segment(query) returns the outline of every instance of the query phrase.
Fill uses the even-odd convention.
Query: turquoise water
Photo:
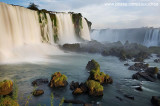
[[[31,84],[32,81],[38,78],[48,78],[50,81],[50,76],[55,72],[59,71],[64,74],[68,77],[68,82],[75,81],[83,82],[87,80],[89,74],[85,68],[89,60],[94,59],[99,63],[101,67],[101,71],[102,71],[110,75],[114,81],[112,85],[105,85],[104,88],[104,96],[102,97],[91,97],[86,94],[83,94],[78,96],[74,96],[73,97],[72,92],[69,88],[69,84],[68,86],[64,88],[56,89],[50,88],[46,85],[39,86],[38,88],[44,90],[44,94],[38,97],[33,97],[32,95],[32,99],[28,102],[30,106],[34,106],[38,104],[45,104],[48,106],[50,105],[50,96],[53,91],[55,99],[54,104],[55,106],[58,105],[58,104],[62,97],[69,99],[80,100],[89,103],[95,102],[93,103],[99,102],[103,106],[109,105],[110,106],[118,106],[116,105],[127,106],[129,105],[134,106],[151,106],[150,100],[153,95],[155,96],[159,96],[160,94],[160,81],[158,80],[155,82],[142,81],[132,80],[131,78],[132,74],[136,73],[136,71],[132,71],[128,70],[128,67],[124,66],[124,62],[119,61],[119,59],[115,57],[107,56],[109,57],[104,57],[100,55],[96,54],[81,54],[71,53],[73,54],[59,55],[49,56],[49,58],[43,61],[37,62],[16,64],[12,64],[0,65],[0,80],[9,79],[16,79],[18,83],[19,93],[19,103],[24,106],[26,98],[31,95],[30,93],[34,88]],[[134,85],[138,85],[136,84],[142,84],[143,91],[141,92],[134,89]],[[148,59],[147,62],[152,65],[160,68],[160,64],[156,63],[153,63],[153,59]],[[125,94],[130,95],[135,97],[135,100],[131,100],[122,96]],[[115,97],[117,96],[123,99],[123,101],[121,101]],[[131,62],[129,62],[129,64],[134,64]],[[69,104],[65,104],[63,105],[67,105]]]

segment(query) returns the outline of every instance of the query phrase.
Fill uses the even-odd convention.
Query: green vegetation
[[[39,6],[33,3],[30,3],[28,7],[26,8],[33,10],[39,10],[38,7]]]
[[[88,80],[86,83],[87,86],[89,90],[89,94],[92,95],[97,95],[97,96],[101,94],[101,91],[103,94],[103,87],[99,82],[92,80]]]
[[[59,106],[62,106],[64,102],[64,99],[66,98],[63,97],[60,102]]]
[[[75,28],[75,32],[78,37],[80,37],[80,31],[83,27],[82,22],[82,17],[81,13],[75,14],[76,13],[72,13],[72,20]]]
[[[0,99],[0,106],[19,106],[19,105],[16,100],[15,100],[8,96],[5,97]]]
[[[51,106],[53,106],[54,102],[54,97],[53,93],[51,93],[50,100]]]

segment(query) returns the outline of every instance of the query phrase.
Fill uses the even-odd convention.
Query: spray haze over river
[[[51,75],[56,72],[60,72],[66,75],[69,83],[73,81],[84,82],[88,79],[89,74],[85,67],[89,60],[94,59],[100,64],[100,68],[102,72],[109,74],[113,80],[113,84],[104,85],[103,97],[92,97],[86,94],[78,95],[79,96],[72,95],[72,91],[70,90],[69,85],[63,88],[51,88],[46,85],[42,85],[38,86],[46,92],[44,94],[38,97],[33,96],[29,103],[30,106],[35,106],[38,104],[49,106],[50,104],[50,97],[51,93],[54,93],[55,99],[54,105],[57,106],[59,103],[62,97],[72,100],[80,100],[86,103],[100,104],[104,106],[108,105],[113,106],[121,105],[119,106],[130,106],[128,105],[137,106],[152,106],[150,100],[153,95],[157,96],[160,95],[159,88],[160,90],[160,80],[156,80],[155,82],[143,81],[136,80],[132,79],[132,75],[138,72],[129,70],[124,65],[126,62],[133,66],[134,62],[130,60],[124,61],[120,61],[118,57],[112,56],[107,56],[105,57],[99,54],[95,54],[83,52],[74,52],[66,51],[62,49],[62,45],[67,43],[71,44],[78,43],[87,43],[92,40],[96,40],[101,43],[105,42],[109,42],[113,43],[119,41],[121,41],[123,44],[127,41],[144,45],[148,47],[153,46],[160,47],[160,28],[143,28],[121,29],[96,29],[89,31],[91,26],[86,18],[82,17],[81,14],[71,13],[62,13],[50,12],[36,11],[28,9],[23,7],[10,5],[0,2],[0,71],[0,81],[7,79],[13,80],[16,79],[18,84],[18,101],[21,106],[25,105],[25,101],[21,100],[21,98],[27,99],[25,98],[32,93],[30,92],[35,88],[31,86],[31,82],[39,78],[47,78],[50,80]],[[143,61],[153,66],[160,68],[160,64],[153,61],[157,58],[155,54],[152,54],[152,58]],[[136,85],[142,85],[143,90],[142,92],[135,90]],[[125,94],[133,96],[136,99],[132,100],[124,97]],[[117,99],[117,97],[121,98],[122,100]],[[64,104],[66,106],[69,104]]]

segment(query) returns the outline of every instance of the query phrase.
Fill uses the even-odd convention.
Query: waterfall
[[[72,43],[76,43],[77,41],[77,37],[76,39],[74,25],[72,21],[72,17],[71,14],[63,13],[59,13],[57,14],[56,15],[58,27],[58,30],[59,44]]]
[[[82,24],[83,26],[81,30],[81,37],[85,40],[89,40],[90,41],[91,40],[90,35],[89,28],[87,23],[85,19],[84,18],[83,16],[82,20]]]
[[[148,31],[146,32],[143,44],[147,46],[147,47],[154,46],[160,46],[160,29],[148,29],[150,30],[146,30]]]
[[[56,43],[60,44],[69,43],[73,43],[80,42],[79,38],[75,33],[75,29],[74,24],[72,21],[72,13],[47,13],[39,11],[30,10],[23,7],[10,5],[0,2],[0,62],[4,60],[11,61],[8,59],[13,58],[20,58],[21,56],[21,60],[27,59],[28,55],[32,57],[32,56],[35,57],[42,54],[43,55],[56,53],[57,49],[56,48]],[[83,29],[80,29],[81,31],[80,37],[85,40],[90,40],[90,36],[87,21],[83,19],[82,23]],[[53,18],[54,16],[55,20]]]
[[[153,46],[160,46],[160,29],[156,28],[134,28],[130,29],[100,29],[96,30],[96,29],[92,31],[91,36],[91,37],[93,40],[97,40],[101,42],[114,42],[121,41],[122,43],[126,43],[124,42],[128,41],[132,43],[137,43],[142,44],[148,47]]]

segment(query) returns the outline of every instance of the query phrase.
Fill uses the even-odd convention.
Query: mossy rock
[[[98,62],[97,62],[93,59],[90,61],[89,61],[86,67],[86,69],[90,71],[93,70],[100,70],[100,66]]]
[[[89,95],[94,96],[103,96],[103,86],[98,82],[93,80],[90,80],[86,81],[86,86],[88,87]]]
[[[102,84],[112,84],[113,81],[111,77],[103,72],[100,72],[99,68],[98,70],[93,70],[90,72],[90,76],[89,76],[88,80],[94,80],[100,82]]]
[[[0,83],[0,95],[7,95],[11,93],[13,89],[13,82],[10,80],[5,80],[1,82]]]
[[[19,106],[18,102],[17,101],[13,99],[8,96],[7,97],[1,98],[0,101],[0,106]]]
[[[67,79],[67,78],[63,73],[63,75],[59,72],[54,73],[51,77],[51,79],[49,85],[51,87],[63,87],[67,85],[68,84]]]

